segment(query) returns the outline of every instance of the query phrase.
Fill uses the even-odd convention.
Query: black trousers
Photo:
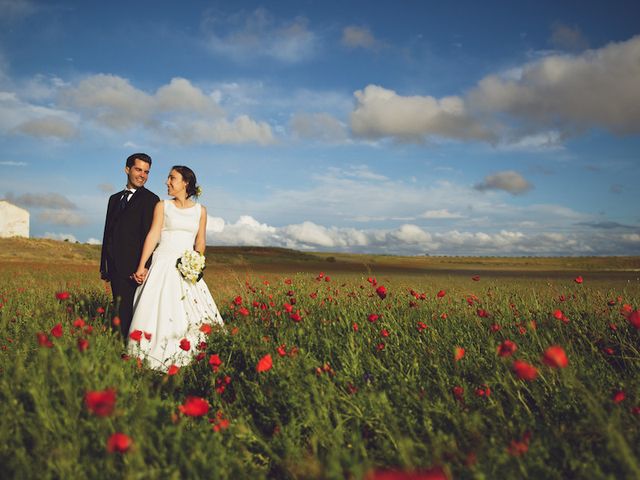
[[[133,301],[135,292],[138,284],[127,276],[114,275],[111,279],[111,287],[113,296],[114,304],[118,309],[118,315],[120,318],[120,331],[126,343],[131,324],[133,313]]]

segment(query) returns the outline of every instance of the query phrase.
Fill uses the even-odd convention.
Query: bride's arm
[[[163,226],[164,220],[164,202],[160,201],[156,205],[154,209],[152,223],[144,243],[137,271],[133,274],[135,279],[140,284],[146,275],[146,263],[155,249],[158,243]]]
[[[200,219],[198,232],[196,236],[195,243],[195,250],[204,255],[205,250],[206,246],[206,229],[207,217],[206,208],[203,206],[201,206],[201,215]]]

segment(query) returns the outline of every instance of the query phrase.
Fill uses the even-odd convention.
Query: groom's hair
[[[144,153],[134,153],[127,158],[126,162],[126,166],[130,168],[134,165],[136,159],[138,159],[150,165],[152,164],[152,160],[150,156]]]

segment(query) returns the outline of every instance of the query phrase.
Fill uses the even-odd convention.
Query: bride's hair
[[[198,197],[200,188],[197,184],[196,175],[190,168],[186,166],[176,165],[171,168],[171,170],[175,170],[182,175],[184,181],[187,182],[186,192],[188,198],[193,196]]]

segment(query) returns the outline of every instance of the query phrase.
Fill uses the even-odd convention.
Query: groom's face
[[[130,167],[125,167],[125,172],[128,178],[127,185],[130,188],[134,188],[136,189],[142,187],[147,181],[150,169],[150,164],[136,158],[133,165]]]

